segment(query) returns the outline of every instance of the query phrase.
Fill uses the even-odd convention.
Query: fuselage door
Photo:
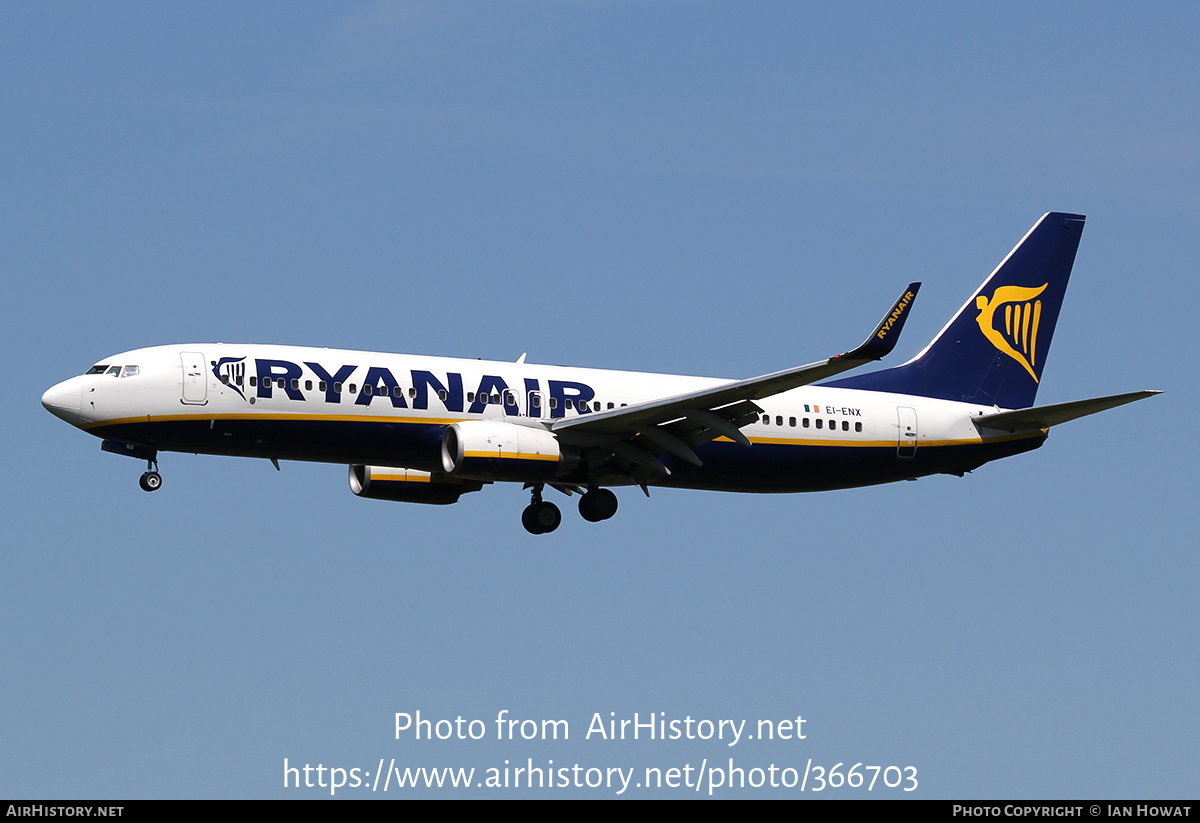
[[[202,405],[207,402],[206,396],[207,378],[204,366],[205,362],[203,353],[197,352],[181,352],[182,379],[182,402],[186,404]]]
[[[898,416],[898,444],[897,457],[902,458],[913,458],[916,452],[918,436],[917,418],[915,409],[911,407],[897,406]]]

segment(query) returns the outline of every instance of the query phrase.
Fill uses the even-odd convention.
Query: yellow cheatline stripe
[[[750,437],[751,444],[778,445],[813,446],[864,447],[887,447],[895,445],[895,441],[882,441],[848,440],[844,441],[831,439],[802,439],[780,438],[768,438]],[[717,440],[733,443],[734,442],[722,437]]]
[[[256,413],[236,413],[232,414],[211,414],[149,415],[125,418],[117,418],[89,423],[80,427],[86,430],[106,426],[153,422],[202,421],[216,420],[293,421],[396,423],[413,424],[448,425],[473,419],[467,418],[388,417],[373,415],[347,415]]]
[[[898,445],[898,440],[873,440],[807,439],[771,438],[750,437],[751,444],[838,447],[859,447],[892,448]],[[1035,437],[1045,435],[1048,430],[1042,430],[1018,433],[986,438],[968,438],[941,440],[918,440],[916,444],[920,447],[936,446],[974,445]],[[735,442],[720,436],[716,441],[727,443]]]
[[[385,417],[370,415],[342,415],[237,413],[233,414],[190,414],[117,418],[89,423],[80,427],[85,430],[107,426],[155,422],[225,420],[351,422],[451,425],[458,422],[467,422],[476,418],[435,418]],[[893,447],[898,444],[896,440],[860,440],[835,438],[821,439],[801,439],[750,437],[751,443],[806,446],[869,447]],[[1045,435],[1048,429],[985,438],[968,438],[945,440],[918,440],[918,447],[992,443]],[[512,459],[559,461],[561,456],[520,453],[466,452],[467,457],[502,457]],[[731,439],[720,435],[714,442],[733,443]]]
[[[511,452],[506,452],[502,450],[496,450],[494,451],[464,451],[464,457],[469,458],[490,458],[513,459],[548,461],[556,462],[560,460],[560,456],[556,454],[542,454]]]
[[[372,483],[377,482],[410,482],[429,483],[432,479],[429,474],[413,476],[399,475],[379,475],[377,476],[373,474],[370,479]]]

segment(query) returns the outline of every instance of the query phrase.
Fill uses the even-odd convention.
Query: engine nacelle
[[[458,422],[448,427],[444,433],[441,452],[443,467],[448,475],[486,481],[544,482],[566,474],[579,465],[579,454],[573,449],[564,450],[557,437],[545,429],[517,425],[501,421],[482,420]]]
[[[473,480],[447,477],[413,469],[358,465],[350,465],[349,470],[349,482],[352,492],[358,496],[373,499],[440,505],[455,503],[463,493],[481,490],[483,483]]]

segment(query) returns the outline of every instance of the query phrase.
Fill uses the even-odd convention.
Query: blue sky
[[[12,358],[1,402],[11,437],[0,505],[7,530],[0,558],[0,795],[12,797],[322,797],[329,790],[283,789],[283,762],[375,770],[381,758],[415,766],[565,765],[668,768],[734,758],[741,768],[853,763],[917,767],[920,797],[1195,797],[1199,729],[1195,535],[1194,318],[1200,190],[1200,13],[1194,4],[933,5],[663,2],[400,3],[7,5],[0,10],[0,242],[6,274],[0,333]],[[136,487],[141,468],[44,413],[41,391],[115,351],[183,341],[276,342],[642,370],[743,377],[814,360],[858,343],[904,283],[925,282],[894,362],[917,352],[1044,211],[1079,211],[1089,217],[1038,400],[1048,403],[1154,387],[1166,395],[1056,429],[1043,449],[958,477],[799,497],[623,490],[616,519],[587,525],[564,499],[564,526],[537,540],[520,529],[521,490],[494,486],[447,509],[357,500],[341,467],[164,454],[164,489],[150,497]],[[585,741],[592,715],[757,720],[805,716],[805,741]],[[570,741],[396,741],[396,711],[431,717],[568,719]],[[555,789],[540,796],[610,796],[609,789]],[[766,788],[723,795],[790,796]]]

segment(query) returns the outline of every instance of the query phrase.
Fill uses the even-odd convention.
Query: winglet
[[[915,282],[909,284],[865,342],[856,349],[836,357],[860,360],[880,360],[894,349],[921,283]]]

